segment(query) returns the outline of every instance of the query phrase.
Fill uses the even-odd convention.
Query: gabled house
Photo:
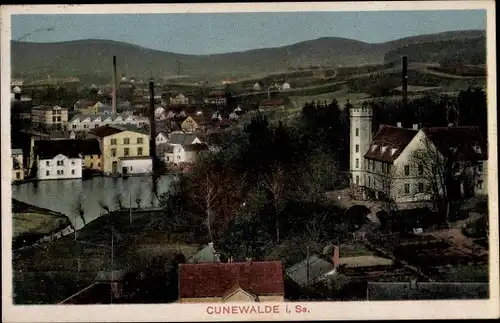
[[[211,241],[203,248],[190,258],[186,262],[192,264],[201,263],[215,263],[220,262],[220,254],[215,250],[214,245]]]
[[[250,261],[246,262],[233,262],[225,263],[217,262],[213,263],[179,264],[179,303],[200,303],[213,302],[217,303],[226,302],[284,302],[284,290],[283,271],[281,263],[277,261],[267,261],[257,262]]]
[[[191,133],[171,133],[168,139],[168,143],[175,145],[181,146],[193,144],[199,144],[202,142],[201,141],[195,134]]]
[[[158,131],[155,140],[156,145],[165,144],[168,142],[168,134],[164,131]]]
[[[68,129],[76,132],[79,131],[88,131],[100,127],[104,125],[134,125],[139,128],[140,124],[139,118],[133,115],[119,114],[112,114],[102,113],[104,114],[84,115],[78,114],[72,117],[68,124]]]
[[[39,141],[35,141],[35,153],[37,165],[37,180],[60,179],[74,179],[82,177],[82,171],[83,157],[81,153],[72,146],[68,145],[61,145],[59,141],[43,140]]]
[[[181,124],[181,129],[186,132],[194,132],[198,130],[199,128],[199,126],[193,117],[189,116],[183,120]]]

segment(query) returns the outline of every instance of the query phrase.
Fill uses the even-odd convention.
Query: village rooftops
[[[69,158],[77,158],[82,157],[86,155],[101,155],[101,150],[98,141],[94,139],[69,139],[67,140],[39,140],[35,141],[35,148],[36,154],[42,159],[51,159],[60,154],[61,154]]]
[[[376,160],[384,162],[392,162],[397,159],[400,154],[416,135],[419,130],[410,129],[399,127],[384,125],[383,124],[372,141],[369,148],[364,157],[368,159]],[[382,147],[386,147],[386,149],[382,149]]]
[[[79,114],[75,115],[70,119],[70,123],[76,120],[78,120],[81,122],[86,119],[89,119],[91,122],[99,118],[103,121],[109,118],[114,121],[118,118],[126,119],[130,116],[125,114],[119,113],[114,114],[108,113],[99,113],[97,114],[93,114],[89,115]]]
[[[239,262],[223,263],[179,264],[179,298],[204,298],[223,297],[235,289],[236,286],[253,295],[284,296],[284,287],[282,267],[280,261],[265,261],[261,262]]]
[[[368,282],[367,291],[367,299],[371,301],[394,300],[439,300],[462,299],[485,299],[489,298],[489,283],[473,283],[451,282],[414,282]]]

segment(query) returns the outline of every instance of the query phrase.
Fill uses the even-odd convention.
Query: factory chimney
[[[407,56],[403,56],[402,59],[402,87],[403,103],[403,107],[406,108],[407,107],[408,95],[408,65]]]
[[[152,158],[153,166],[153,170],[157,169],[156,168],[156,147],[155,140],[156,136],[155,121],[155,104],[154,85],[154,81],[149,81],[150,103],[149,119],[150,127],[150,155]]]
[[[112,113],[115,114],[117,113],[117,77],[116,60],[116,56],[113,56],[113,64],[112,91]]]

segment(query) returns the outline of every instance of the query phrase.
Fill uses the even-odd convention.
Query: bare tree
[[[114,204],[117,210],[123,210],[124,208],[123,200],[122,195],[121,193],[116,193],[114,196]]]
[[[83,196],[81,193],[76,200],[75,203],[74,208],[76,215],[80,217],[84,226],[86,225],[85,217],[84,214],[85,214],[83,206]],[[75,242],[77,238],[76,220],[76,216],[73,224],[74,236]]]
[[[137,191],[136,189],[135,196],[135,201],[138,209],[142,208],[141,207],[142,197],[142,191],[140,187],[139,187]]]
[[[213,240],[214,237],[213,226],[215,214],[215,205],[214,205],[220,194],[220,189],[216,179],[216,175],[212,173],[208,167],[203,170],[203,173],[201,175],[197,184],[197,191],[195,195],[195,199],[199,205],[203,207],[205,214],[205,219],[204,221],[208,231],[210,240]]]
[[[452,203],[454,199],[452,192],[454,185],[458,184],[463,185],[464,178],[466,178],[468,171],[478,163],[474,161],[460,161],[458,158],[458,147],[450,146],[446,156],[441,153],[426,135],[422,141],[422,148],[417,150],[412,154],[411,159],[412,164],[418,168],[418,175],[424,182],[424,188],[431,196],[435,207],[438,208],[445,206],[445,220],[449,227],[450,223],[450,217],[452,209]]]
[[[280,241],[280,232],[279,227],[280,225],[279,216],[281,204],[281,199],[282,201],[285,185],[285,173],[283,167],[278,163],[274,165],[269,173],[264,175],[263,183],[266,189],[270,192],[272,196],[273,204],[275,210],[276,230],[276,242],[279,243]]]
[[[109,207],[103,200],[99,199],[98,202],[98,203],[100,207],[105,213],[105,214],[109,214],[110,210],[111,211]]]

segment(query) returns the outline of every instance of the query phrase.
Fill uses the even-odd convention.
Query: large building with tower
[[[452,160],[454,183],[459,195],[468,196],[487,193],[487,141],[483,137],[477,127],[463,127],[457,126],[421,128],[416,124],[409,128],[404,128],[400,122],[396,126],[386,125],[381,125],[375,133],[372,128],[373,110],[368,106],[350,108],[350,164],[351,186],[365,197],[371,194],[375,198],[389,197],[398,202],[409,202],[430,200],[436,194],[442,194],[445,186],[443,182],[444,174],[448,160]]]

